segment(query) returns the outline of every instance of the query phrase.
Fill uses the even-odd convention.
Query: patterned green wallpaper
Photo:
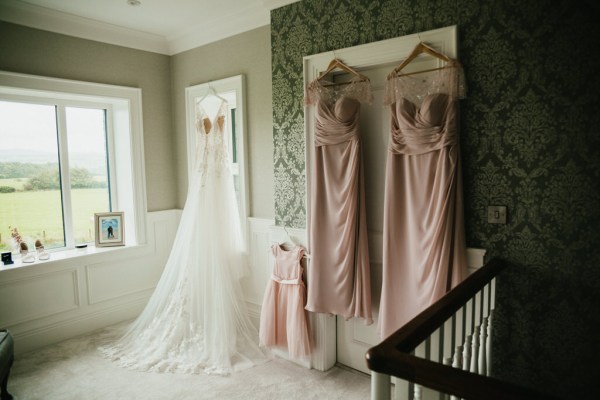
[[[459,49],[468,84],[468,98],[461,102],[461,143],[463,155],[466,225],[469,246],[487,248],[489,256],[498,256],[513,262],[516,266],[500,277],[494,341],[496,373],[501,377],[537,386],[569,398],[584,398],[600,385],[597,375],[600,356],[600,336],[593,328],[600,325],[600,156],[600,62],[596,53],[600,47],[600,25],[597,21],[599,9],[592,1],[477,0],[306,0],[272,11],[271,18],[276,223],[305,228],[305,187],[302,56],[457,24],[459,29]],[[494,203],[508,206],[509,220],[505,226],[486,223],[486,206]]]

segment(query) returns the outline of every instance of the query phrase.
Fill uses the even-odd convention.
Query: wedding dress
[[[257,332],[248,317],[239,280],[245,273],[245,262],[238,211],[229,164],[229,156],[223,128],[227,111],[227,103],[223,100],[215,117],[211,120],[199,102],[196,107],[196,127],[197,141],[194,169],[191,176],[188,194],[172,249],[159,282],[145,309],[120,339],[116,343],[100,348],[103,353],[123,366],[133,369],[147,371],[196,373],[203,372],[225,375],[265,360],[264,355],[257,344]]]

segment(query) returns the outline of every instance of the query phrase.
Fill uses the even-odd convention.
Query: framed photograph
[[[120,246],[124,245],[124,226],[123,212],[108,212],[104,213],[95,213],[95,243],[96,247]]]

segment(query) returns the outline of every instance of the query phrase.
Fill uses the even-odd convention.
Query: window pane
[[[107,161],[106,128],[106,113],[104,109],[94,109],[67,107],[66,114],[69,157],[74,239],[75,243],[85,243],[94,241],[94,213],[110,211],[110,199]]]
[[[40,239],[47,248],[65,246],[59,174],[58,151],[56,124],[56,110],[54,106],[0,101],[0,247],[1,251],[14,250],[14,241],[11,236],[12,230],[16,228],[22,239],[28,246],[30,250],[35,250],[34,244],[36,239]]]

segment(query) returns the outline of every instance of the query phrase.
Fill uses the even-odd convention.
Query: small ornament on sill
[[[12,253],[10,252],[5,252],[1,254],[1,259],[4,265],[9,265],[14,264],[13,260],[12,259]]]
[[[23,240],[16,227],[12,228],[14,227],[9,226],[9,229],[11,233],[13,252],[13,253],[18,254],[20,253],[21,249],[21,243],[23,243]]]

